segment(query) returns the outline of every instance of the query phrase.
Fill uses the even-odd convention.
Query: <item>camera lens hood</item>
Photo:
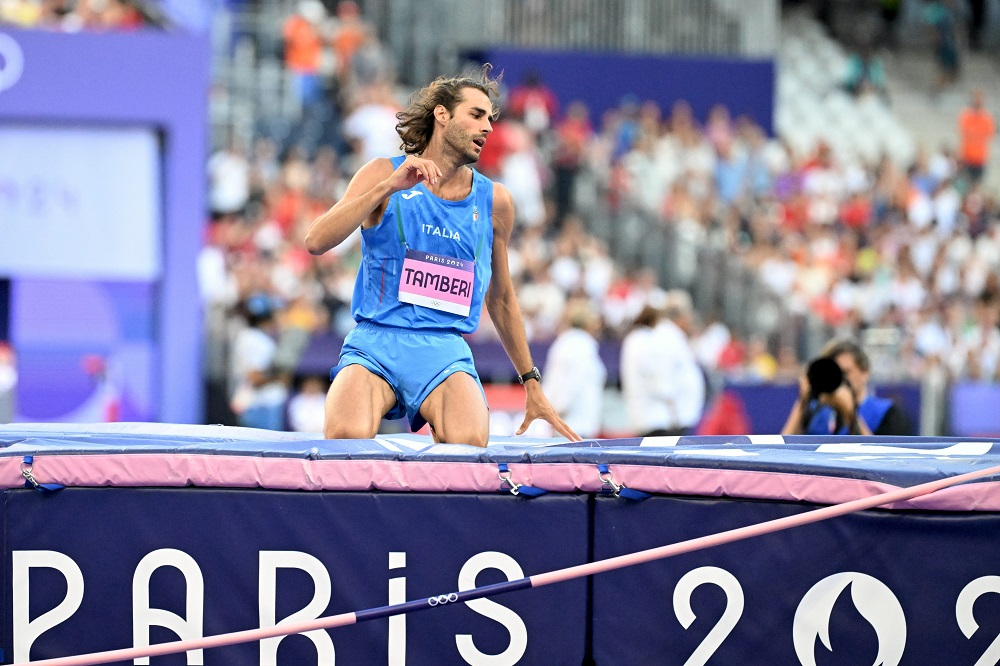
[[[807,371],[807,377],[810,387],[810,393],[813,398],[834,392],[844,381],[843,372],[838,364],[832,359],[823,357],[813,360],[809,365]]]

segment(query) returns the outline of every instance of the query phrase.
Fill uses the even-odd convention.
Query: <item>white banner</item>
[[[152,130],[139,128],[72,128],[25,126],[0,126],[0,277],[49,277],[115,280],[154,280],[161,274],[161,182],[157,136]]]

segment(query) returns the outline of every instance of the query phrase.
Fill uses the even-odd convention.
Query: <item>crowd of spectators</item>
[[[76,32],[86,30],[130,30],[139,28],[148,24],[147,19],[136,5],[128,0],[0,0],[0,24],[9,24],[24,28],[33,28],[67,32]]]
[[[891,367],[882,365],[876,372],[883,378],[919,379],[930,365],[942,364],[951,379],[999,380],[1000,328],[1000,213],[995,196],[982,188],[982,157],[996,133],[990,120],[974,139],[976,149],[957,153],[947,148],[923,149],[913,165],[898,165],[885,157],[875,164],[842,159],[821,141],[810,155],[798,155],[778,139],[767,139],[759,127],[744,119],[729,120],[724,109],[715,109],[701,129],[683,104],[678,104],[664,123],[653,107],[640,112],[638,125],[645,128],[616,165],[623,171],[621,192],[652,212],[659,212],[661,223],[683,225],[707,237],[721,224],[726,248],[757,269],[758,276],[794,310],[819,314],[840,336],[857,337],[868,328],[889,328],[899,333],[898,352]],[[975,93],[973,105],[985,116],[980,95]],[[776,369],[776,361],[757,365]]]
[[[760,279],[796,312],[816,312],[836,335],[858,338],[866,329],[894,330],[895,351],[872,372],[875,379],[917,380],[931,367],[940,367],[953,379],[1000,381],[1000,207],[967,154],[947,147],[924,146],[913,164],[898,164],[886,157],[872,164],[838,155],[821,140],[809,154],[800,154],[747,118],[732,118],[724,106],[715,107],[702,123],[682,100],[668,110],[632,97],[596,119],[582,102],[558,100],[538,76],[508,84],[501,115],[476,167],[509,188],[516,203],[517,227],[510,251],[510,266],[530,341],[550,341],[564,328],[568,303],[578,319],[582,303],[600,318],[592,330],[597,339],[623,339],[644,306],[662,307],[666,295],[651,267],[627,269],[613,261],[606,244],[588,231],[588,215],[642,210],[654,224],[673,225],[701,242],[714,243],[755,269]],[[289,70],[297,71],[304,102],[319,88],[330,92],[320,103],[336,105],[340,141],[309,150],[261,135],[248,146],[236,139],[211,157],[209,169],[212,214],[200,267],[209,331],[208,376],[218,402],[244,414],[258,403],[278,406],[303,423],[321,423],[323,379],[296,377],[297,362],[311,337],[322,332],[343,336],[353,324],[348,311],[359,255],[356,239],[318,258],[303,249],[303,235],[311,220],[338,200],[352,174],[371,157],[400,154],[394,114],[406,100],[380,55],[384,51],[351,2],[341,2],[331,18],[319,4],[303,3],[286,26]],[[705,316],[693,323],[690,341],[704,370],[756,381],[795,381],[804,360],[798,350],[762,336],[739,339],[723,322]],[[304,70],[292,42],[300,29],[309,32],[333,61],[314,58]],[[599,195],[598,210],[577,206],[578,182],[583,174]],[[339,27],[358,30],[345,48],[335,47]],[[476,340],[496,339],[485,313]],[[993,129],[976,140],[988,151]],[[374,55],[359,67],[356,56],[365,50]],[[218,411],[210,420],[226,421]]]

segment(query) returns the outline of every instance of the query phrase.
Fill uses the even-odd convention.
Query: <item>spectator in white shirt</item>
[[[705,386],[704,377],[688,339],[688,333],[694,316],[690,296],[683,290],[674,290],[667,293],[665,306],[662,313],[649,307],[644,308],[622,343],[620,372],[623,393],[632,429],[641,436],[683,435],[691,432],[701,418],[705,401]]]
[[[325,400],[329,382],[321,377],[309,376],[304,379],[299,392],[290,399],[288,405],[288,424],[291,430],[298,432],[322,433],[324,425],[325,405]]]
[[[660,398],[661,375],[652,365],[650,360],[654,355],[653,347],[655,343],[653,329],[660,317],[660,311],[648,305],[642,308],[622,342],[620,362],[620,379],[623,397],[631,429],[637,434],[643,435],[666,431],[672,421],[667,405]]]
[[[577,298],[567,306],[562,330],[549,348],[544,367],[543,380],[543,389],[556,411],[569,426],[584,439],[598,437],[601,431],[603,407],[603,396],[607,374],[605,365],[600,357],[597,336],[601,328],[601,318],[585,298]]]
[[[566,293],[552,279],[548,266],[543,266],[525,275],[525,280],[518,293],[518,299],[526,323],[529,340],[538,339],[551,339],[555,336],[564,313],[566,302]]]
[[[209,181],[209,202],[212,213],[216,215],[241,212],[247,204],[250,196],[250,165],[244,145],[239,139],[233,139],[225,149],[215,152],[210,158],[207,165]]]
[[[693,304],[690,295],[684,290],[676,289],[667,292],[664,315],[653,328],[655,360],[664,380],[671,390],[664,395],[673,414],[674,421],[666,434],[679,435],[691,433],[700,420],[705,407],[705,377],[695,355],[689,338],[694,322]]]
[[[535,227],[544,226],[546,219],[546,212],[544,196],[544,175],[541,158],[531,136],[523,126],[517,123],[510,122],[507,137],[508,153],[501,159],[499,181],[508,188],[515,204],[518,226]]]
[[[399,108],[386,86],[375,85],[362,90],[358,95],[357,104],[344,120],[343,133],[348,140],[356,144],[362,164],[379,157],[392,156],[402,154],[399,137],[395,129],[397,122],[396,114]]]
[[[14,420],[15,405],[14,400],[18,377],[13,349],[7,342],[0,340],[0,424],[8,423]]]
[[[284,430],[284,413],[287,400],[287,388],[274,371],[274,362],[277,345],[274,338],[276,308],[270,296],[255,294],[244,301],[243,307],[247,315],[247,326],[236,334],[233,344],[230,361],[233,388],[230,400],[230,407],[236,415],[240,426]]]

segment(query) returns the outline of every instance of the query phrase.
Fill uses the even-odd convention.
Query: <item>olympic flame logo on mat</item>
[[[458,600],[458,593],[453,592],[446,595],[442,594],[428,599],[428,604],[431,606],[436,606],[454,602]]]
[[[872,666],[899,666],[906,642],[906,624],[903,610],[898,600],[889,588],[876,578],[857,572],[844,572],[827,577],[811,588],[802,599],[795,613],[793,624],[793,641],[796,654],[802,666],[816,666],[815,642],[818,637],[829,651],[833,651],[830,639],[830,624],[834,605],[844,590],[850,585],[852,600],[860,615],[872,625],[878,638],[878,653]]]
[[[14,38],[6,34],[0,33],[0,92],[14,86],[22,75],[24,67],[24,57],[22,49]]]

